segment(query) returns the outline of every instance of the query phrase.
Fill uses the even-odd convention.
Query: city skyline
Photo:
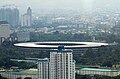
[[[19,25],[19,10],[16,8],[10,9],[12,8],[0,8],[0,21],[7,21],[10,25],[14,26]]]

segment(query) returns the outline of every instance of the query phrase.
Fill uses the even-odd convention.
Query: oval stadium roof
[[[36,48],[49,49],[58,49],[59,46],[64,46],[65,49],[72,49],[85,48],[92,48],[96,47],[107,46],[108,44],[107,43],[103,43],[91,42],[28,42],[24,43],[21,43],[13,44],[18,47],[32,48]]]

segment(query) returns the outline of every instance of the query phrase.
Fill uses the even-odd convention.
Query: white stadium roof
[[[71,49],[84,48],[92,48],[96,47],[107,46],[108,44],[107,43],[103,43],[91,42],[28,42],[24,43],[21,43],[13,44],[18,47],[32,48],[37,48],[50,49],[57,49],[59,45],[60,46],[64,46],[65,49]]]

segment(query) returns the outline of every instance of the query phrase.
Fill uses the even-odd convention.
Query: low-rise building
[[[76,70],[77,75],[78,74],[83,75],[100,75],[107,76],[111,76],[111,77],[120,75],[120,71],[118,70],[107,69],[95,68],[82,68],[78,70]]]
[[[0,21],[0,44],[5,41],[9,36],[10,38],[10,24],[6,21]]]
[[[14,71],[10,70],[8,71],[2,71],[0,72],[1,76],[6,77],[9,79],[15,79],[19,78],[23,79],[27,77],[31,77],[33,79],[38,79],[38,70],[36,69],[25,69],[27,70],[22,70]]]

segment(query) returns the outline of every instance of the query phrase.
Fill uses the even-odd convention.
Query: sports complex
[[[28,42],[24,43],[21,43],[13,44],[18,47],[29,48],[33,48],[46,49],[57,49],[59,45],[60,46],[64,46],[65,49],[73,49],[86,48],[95,48],[109,45],[107,43],[103,43],[91,42]]]

